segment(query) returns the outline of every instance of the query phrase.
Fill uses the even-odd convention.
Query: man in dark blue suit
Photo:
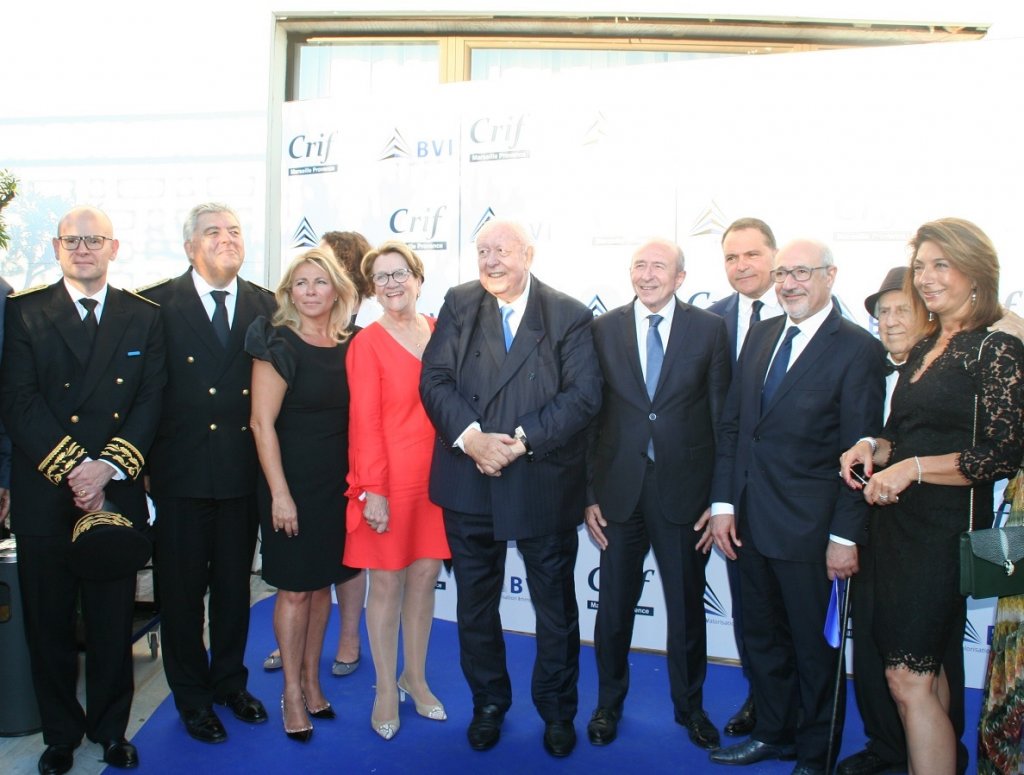
[[[473,694],[474,714],[468,730],[470,746],[481,751],[496,745],[511,696],[499,610],[507,542],[514,539],[524,559],[531,598],[537,614],[537,654],[532,683],[533,701],[545,722],[544,747],[554,756],[568,756],[577,741],[573,724],[577,708],[579,630],[573,571],[578,545],[577,529],[586,507],[585,478],[586,427],[601,405],[601,377],[591,338],[592,313],[582,304],[540,282],[529,273],[535,249],[525,228],[511,221],[491,220],[479,231],[476,244],[480,279],[449,289],[439,315],[436,329],[424,353],[421,386],[424,405],[438,433],[430,480],[430,498],[443,508],[458,590],[457,614],[462,668]]]
[[[588,739],[597,746],[614,741],[629,682],[628,656],[634,627],[634,613],[644,585],[644,559],[653,546],[662,581],[667,625],[668,674],[676,721],[686,727],[692,742],[706,749],[718,748],[720,737],[703,709],[703,686],[707,665],[707,639],[703,602],[706,557],[697,546],[702,535],[693,528],[708,506],[715,451],[715,434],[729,384],[732,360],[722,318],[679,301],[674,294],[685,279],[683,252],[675,243],[655,239],[641,246],[631,259],[630,274],[636,299],[598,318],[593,325],[594,340],[605,381],[601,412],[595,422],[588,477],[591,492],[585,518],[590,535],[601,549],[599,606],[594,630],[599,682],[598,705],[588,726]]]
[[[724,256],[724,264],[728,280],[735,292],[711,305],[708,310],[724,318],[734,363],[738,357],[749,331],[757,322],[781,315],[783,311],[775,292],[771,272],[777,250],[776,239],[769,225],[758,218],[746,217],[734,221],[724,232],[721,243]],[[734,563],[727,563],[727,572],[732,602],[732,611],[737,651],[745,678],[750,681],[749,658],[742,632],[742,593],[738,566]],[[742,736],[750,734],[756,721],[756,708],[752,692],[748,691],[747,697],[741,707],[727,722],[723,731],[729,736]]]
[[[793,775],[812,775],[830,770],[827,758],[836,655],[822,636],[832,578],[849,579],[858,569],[857,543],[866,540],[867,506],[837,477],[838,456],[870,428],[880,428],[884,388],[884,355],[881,345],[868,332],[843,318],[830,299],[836,271],[830,250],[821,243],[803,240],[789,244],[776,255],[773,279],[786,315],[753,327],[741,354],[727,398],[712,491],[712,531],[715,543],[728,559],[739,563],[743,593],[743,626],[757,711],[756,727],[748,740],[710,754],[716,763],[745,765],[771,758],[798,759]]]

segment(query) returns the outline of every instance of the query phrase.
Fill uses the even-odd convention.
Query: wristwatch
[[[529,444],[524,429],[520,426],[516,426],[514,433],[514,438],[523,444],[528,454],[533,454]]]

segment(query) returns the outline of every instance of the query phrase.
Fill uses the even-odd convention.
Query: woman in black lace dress
[[[958,535],[969,527],[972,509],[979,527],[990,524],[994,481],[1015,473],[1024,452],[1021,418],[1024,407],[1024,346],[1013,336],[985,330],[1002,315],[998,300],[999,261],[989,239],[976,225],[950,217],[923,225],[910,243],[913,251],[907,291],[917,309],[926,308],[929,320],[924,338],[915,346],[894,393],[891,412],[881,438],[861,440],[841,457],[843,475],[850,487],[861,488],[849,468],[862,463],[869,480],[863,497],[876,508],[872,513],[870,535],[876,567],[874,636],[885,659],[887,681],[906,732],[909,773],[932,775],[955,772],[956,740],[948,714],[951,689],[940,666],[951,632],[966,610],[958,588]]]

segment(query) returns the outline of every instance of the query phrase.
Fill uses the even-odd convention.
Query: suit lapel
[[[802,378],[814,368],[819,359],[829,350],[831,338],[838,328],[841,316],[834,306],[829,315],[805,347],[797,359],[791,365],[764,412],[770,412]]]
[[[541,295],[542,290],[538,281],[533,277],[533,284],[526,308],[511,347],[505,357],[498,374],[498,389],[512,377],[536,349],[545,334],[543,321]],[[498,336],[500,340],[500,349],[504,350],[504,334],[498,325]]]
[[[192,281],[191,269],[174,281],[179,284],[174,295],[182,317],[192,331],[196,338],[214,359],[218,363],[223,360],[224,350],[217,339],[209,316]]]
[[[496,370],[501,368],[507,357],[497,301],[495,297],[485,292],[478,309],[479,325],[488,351],[493,361]]]
[[[739,312],[738,291],[730,297],[725,306],[723,318],[724,318],[728,335],[734,364],[737,359],[739,354],[737,345],[738,316]]]
[[[641,366],[634,308],[632,303],[622,308],[615,330],[617,339],[617,349],[622,355],[622,362],[627,365],[634,377],[637,389],[644,399],[649,400]]]
[[[80,315],[75,303],[66,291],[63,281],[59,281],[50,287],[51,297],[45,312],[81,366],[85,367],[88,362],[91,346]]]
[[[667,381],[667,376],[681,357],[689,336],[689,329],[692,323],[691,309],[676,298],[672,298],[675,308],[669,339],[669,342],[664,355],[664,360],[655,393],[655,399],[663,386]]]

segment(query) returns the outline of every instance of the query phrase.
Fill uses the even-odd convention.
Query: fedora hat
[[[72,572],[84,579],[99,581],[109,581],[133,575],[147,563],[152,553],[152,543],[148,537],[134,526],[130,520],[118,513],[112,504],[105,500],[102,509],[86,513],[76,521],[73,530],[69,562]]]
[[[902,290],[907,269],[906,267],[894,267],[889,270],[880,287],[877,292],[868,296],[865,300],[865,307],[870,316],[875,317],[877,300],[885,293],[896,290]]]

